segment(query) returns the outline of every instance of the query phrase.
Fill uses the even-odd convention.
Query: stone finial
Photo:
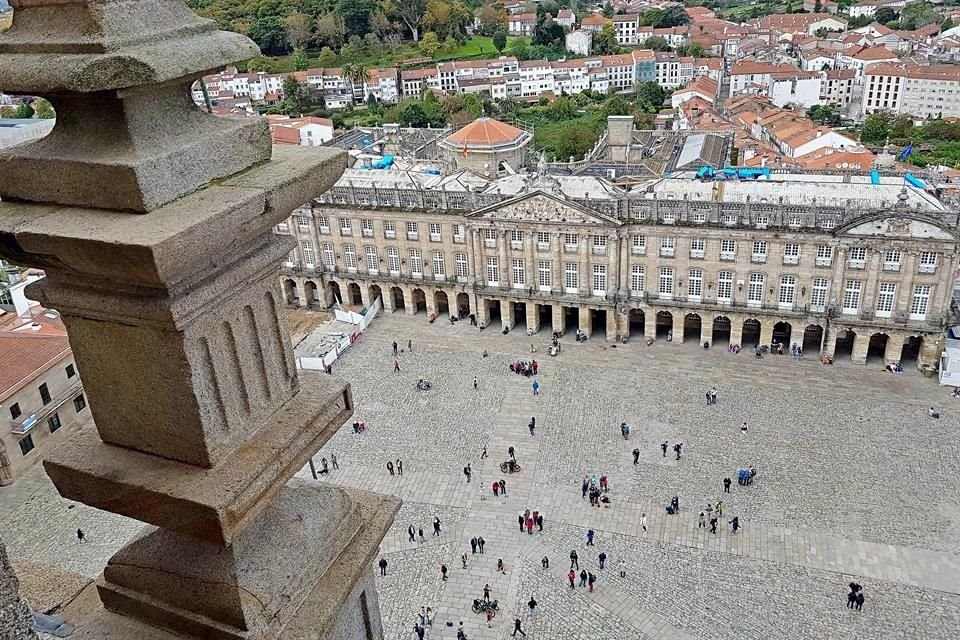
[[[259,54],[254,42],[239,34],[217,31],[214,22],[199,18],[179,0],[10,0],[16,11],[14,25],[0,37],[0,85],[9,93],[47,97],[58,112],[56,126],[48,137],[0,153],[0,194],[1,198],[139,212],[145,213],[216,180],[271,158],[271,140],[264,120],[214,117],[194,107],[189,87],[200,75]]]

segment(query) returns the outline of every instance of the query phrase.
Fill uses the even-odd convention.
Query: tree
[[[647,81],[640,84],[636,92],[636,101],[640,107],[646,111],[657,112],[662,106],[666,96],[663,88],[656,81]]]
[[[439,51],[440,47],[439,40],[436,33],[431,31],[424,34],[419,43],[419,48],[420,52],[427,56],[432,57]]]
[[[511,50],[514,56],[519,60],[525,60],[530,58],[530,42],[525,38],[519,37],[514,39],[511,45]]]
[[[880,7],[875,11],[874,18],[875,21],[883,24],[896,20],[898,16],[897,12],[888,7]]]
[[[18,105],[15,113],[15,117],[21,119],[30,119],[35,115],[35,111],[31,105],[25,102],[23,102]]]
[[[0,106],[0,118],[8,119],[12,119],[17,117],[17,108],[10,106]]]
[[[641,17],[641,25],[648,26],[652,26],[656,28],[663,28],[676,26],[690,23],[690,17],[685,11],[682,6],[671,6],[666,9],[655,9],[645,12]]]
[[[612,18],[615,13],[615,10],[610,0],[607,0],[604,4],[602,8],[601,13],[604,17],[608,18]]]
[[[376,11],[369,16],[369,24],[370,32],[380,38],[384,38],[395,31],[394,25],[383,11]]]
[[[576,109],[570,99],[565,97],[558,97],[548,108],[549,113],[554,120],[561,121],[570,120],[576,117]]]
[[[316,20],[315,33],[317,40],[327,45],[333,49],[339,49],[343,45],[346,33],[346,29],[343,19],[335,13],[331,13],[320,17]]]
[[[902,9],[900,16],[900,28],[906,30],[912,30],[921,28],[930,24],[941,22],[943,18],[929,1],[909,4]]]
[[[337,62],[337,55],[330,47],[324,46],[321,50],[316,63],[322,68],[326,68],[335,66]]]
[[[367,49],[368,53],[380,55],[382,49],[383,43],[375,33],[371,32],[365,35],[363,39],[365,48]]]
[[[294,50],[291,59],[291,63],[294,70],[299,71],[305,70],[309,68],[309,59],[304,48],[299,47]]]
[[[272,63],[270,59],[264,56],[259,56],[247,62],[247,72],[269,72],[272,67]]]
[[[50,103],[46,100],[42,98],[38,98],[33,104],[36,117],[42,119],[51,119],[56,117],[55,111]]]
[[[291,75],[285,78],[283,84],[283,91],[284,97],[281,110],[289,115],[298,117],[303,115],[307,111],[314,106],[314,97],[310,88],[306,85],[299,82]]]
[[[538,6],[537,17],[532,36],[532,44],[537,45],[551,47],[564,40],[564,36],[563,28],[555,23],[548,13],[542,10],[542,6]]]
[[[670,47],[666,39],[660,36],[653,36],[646,39],[643,44],[643,47],[647,49],[651,49],[655,51],[669,51]]]
[[[553,159],[565,162],[572,157],[576,160],[582,158],[596,143],[598,136],[596,132],[588,126],[579,124],[564,125],[563,135],[558,137],[554,142],[552,151]]]
[[[507,42],[507,38],[506,33],[502,30],[498,30],[493,34],[492,41],[493,45],[497,52],[500,53],[505,49]]]
[[[456,51],[459,46],[458,41],[451,36],[448,35],[444,41],[442,45],[442,50],[447,53],[452,53]]]
[[[369,29],[369,16],[373,13],[376,8],[376,4],[375,0],[339,0],[338,7],[338,13],[342,18],[347,34],[361,37],[366,34]]]
[[[313,22],[309,16],[299,12],[293,12],[284,18],[283,23],[287,39],[291,46],[295,49],[304,48],[310,43],[313,38],[312,28]]]
[[[815,4],[814,5],[814,13],[820,13],[822,10],[822,4],[821,0],[816,0]]]
[[[284,26],[280,17],[276,15],[268,15],[258,19],[252,24],[249,35],[263,52],[272,55],[278,55],[286,53],[289,49],[289,44]]]
[[[956,25],[951,18],[947,18],[940,24],[940,31],[941,33],[950,29]]]
[[[476,32],[480,35],[492,36],[498,31],[507,29],[508,16],[501,2],[494,5],[484,5],[477,13],[477,18],[479,25]]]
[[[620,47],[617,41],[615,27],[609,23],[603,25],[599,32],[595,32],[593,36],[592,47],[593,53],[599,55],[611,55],[619,52]]]
[[[618,115],[629,115],[631,111],[631,104],[622,96],[618,94],[611,96],[604,105],[605,116]]]
[[[914,137],[914,126],[912,118],[907,115],[898,115],[892,122],[890,126],[890,137],[894,139],[902,139]],[[924,133],[927,134],[926,127]]]
[[[885,144],[890,131],[889,127],[891,119],[889,114],[882,112],[878,112],[867,117],[864,123],[860,136],[860,140],[863,144],[874,145],[881,145]]]
[[[410,30],[414,43],[419,42],[419,28],[427,7],[427,0],[399,0],[399,2],[391,2],[388,6],[388,13],[392,13],[399,17]]]

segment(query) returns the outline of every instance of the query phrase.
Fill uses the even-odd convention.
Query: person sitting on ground
[[[938,419],[940,418],[940,415],[938,411],[937,411],[932,407],[928,409],[928,414],[931,418]]]
[[[950,395],[955,398],[960,398],[960,387],[955,387],[954,391]]]

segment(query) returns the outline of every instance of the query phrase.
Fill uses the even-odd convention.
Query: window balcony
[[[485,238],[484,242],[484,246],[487,248],[496,248],[496,239]]]
[[[441,240],[441,234],[431,233],[430,236],[430,241],[433,242],[440,242]]]
[[[435,273],[434,276],[434,280],[438,281],[442,281],[446,280],[446,278],[445,274],[441,273]]]
[[[658,292],[658,298],[662,300],[672,300],[673,298],[673,294],[671,293],[662,292]]]
[[[319,229],[319,233],[328,235],[330,234],[330,230],[329,226],[320,226]]]
[[[827,267],[831,266],[832,262],[832,258],[820,257],[815,258],[815,266],[820,267]]]
[[[690,252],[690,258],[699,259],[703,259],[704,257],[704,250],[696,250],[692,249]]]
[[[414,241],[418,241],[419,236],[418,232],[407,232],[406,236],[408,240]]]
[[[565,244],[564,247],[564,251],[567,253],[576,253],[578,245]]]
[[[372,228],[366,228],[362,230],[362,235],[365,237],[373,237],[374,233],[374,232]]]
[[[931,274],[935,272],[936,268],[936,264],[920,264],[918,268],[918,273],[923,274]]]
[[[735,261],[735,252],[720,251],[720,260],[727,261]]]
[[[384,233],[384,237],[387,239],[395,239],[396,237],[396,231],[394,230],[385,230]]]
[[[341,228],[340,231],[340,235],[343,236],[352,236],[352,230],[349,228]]]
[[[646,248],[643,246],[632,246],[631,251],[632,255],[645,255],[646,253]]]
[[[537,250],[541,252],[546,252],[550,250],[550,244],[547,242],[538,242],[537,245]]]
[[[765,263],[767,260],[767,254],[753,254],[751,257],[751,263]]]
[[[791,255],[785,255],[783,258],[783,264],[788,265],[797,265],[799,262],[799,256]]]
[[[520,241],[511,240],[510,243],[510,248],[514,250],[519,250],[523,248],[523,243],[524,242]]]
[[[421,272],[411,272],[411,277],[415,279],[423,279],[423,273]]]
[[[461,244],[465,243],[465,236],[463,235],[454,235],[453,238],[454,243]]]
[[[865,268],[865,260],[855,259],[848,259],[848,268],[855,270],[861,270]]]
[[[661,247],[660,252],[660,257],[674,257],[675,250],[672,248]]]
[[[899,272],[901,268],[901,263],[897,262],[884,262],[883,267],[883,271],[890,272]]]
[[[607,254],[607,246],[594,246],[592,249],[593,255],[604,256]]]
[[[280,222],[282,223],[278,223],[277,228],[278,231],[283,233],[287,233],[289,230],[289,225],[284,222]]]

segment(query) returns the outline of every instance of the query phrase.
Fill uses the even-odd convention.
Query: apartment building
[[[862,114],[866,115],[878,111],[886,111],[896,114],[908,114],[915,117],[923,118],[960,116],[960,66],[948,65],[914,66],[910,65],[879,64],[869,68],[864,74],[864,94],[862,104]]]
[[[820,96],[820,103],[840,108],[845,108],[853,101],[854,89],[857,83],[857,74],[855,70],[847,69],[845,70],[828,70],[822,72],[822,76]]]

